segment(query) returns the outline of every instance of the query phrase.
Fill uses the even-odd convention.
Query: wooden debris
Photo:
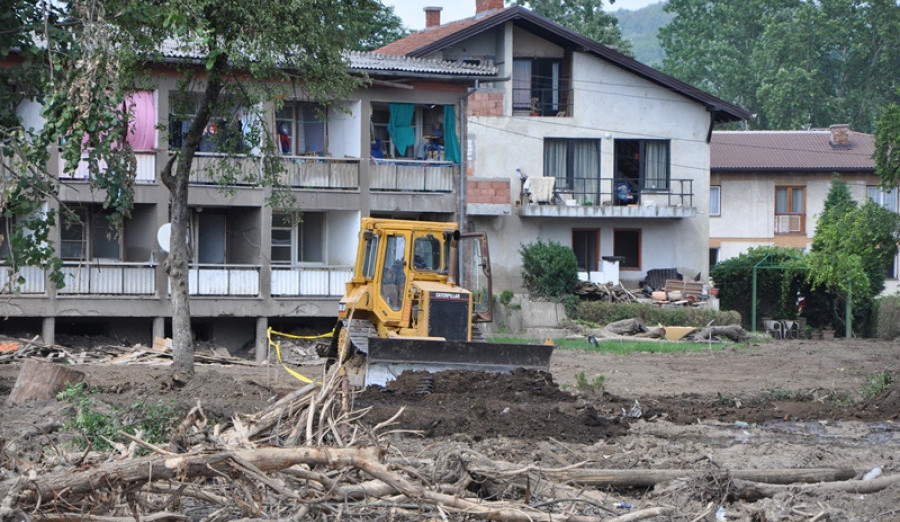
[[[577,284],[574,290],[575,294],[586,300],[596,300],[610,302],[633,302],[637,301],[637,297],[620,284],[602,284],[586,281],[582,281]]]
[[[76,371],[56,363],[41,362],[30,358],[22,366],[13,389],[8,399],[11,404],[20,404],[32,400],[49,400],[55,398],[56,394],[63,390],[66,384],[81,382],[85,376],[84,372]]]
[[[736,342],[746,342],[750,337],[748,333],[739,325],[730,325],[726,326],[712,326],[704,328],[700,331],[693,334],[693,340],[709,340],[716,337],[726,337]]]

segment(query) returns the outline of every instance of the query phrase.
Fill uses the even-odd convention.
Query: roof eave
[[[704,105],[713,115],[713,123],[726,123],[751,119],[752,115],[749,111],[720,99],[626,56],[604,45],[584,37],[558,24],[539,16],[520,6],[514,6],[506,9],[449,35],[406,54],[413,57],[423,57],[465,40],[486,30],[511,21],[519,21],[538,29],[548,39],[568,44],[568,46],[584,52],[590,52],[627,70],[645,79]]]

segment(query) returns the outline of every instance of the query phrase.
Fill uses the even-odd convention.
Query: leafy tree
[[[55,195],[56,188],[43,173],[49,147],[61,142],[61,158],[67,170],[74,170],[81,161],[87,162],[93,188],[100,190],[114,228],[130,213],[133,202],[134,156],[125,139],[129,114],[127,94],[153,85],[150,63],[165,61],[161,50],[191,57],[193,63],[180,65],[178,92],[172,103],[190,100],[196,111],[181,145],[159,174],[170,194],[171,241],[166,265],[171,285],[174,360],[172,368],[174,378],[189,378],[194,372],[188,292],[188,179],[205,127],[215,115],[226,115],[233,123],[240,119],[245,132],[220,133],[218,151],[225,154],[214,169],[222,188],[241,177],[240,162],[227,158],[237,153],[259,159],[263,167],[261,185],[269,188],[269,204],[276,209],[295,206],[291,194],[277,183],[281,167],[274,142],[265,123],[263,107],[279,106],[284,97],[296,91],[322,103],[345,97],[363,81],[350,76],[342,53],[372,37],[364,27],[381,5],[373,0],[297,0],[289,2],[178,0],[75,0],[55,2],[17,0],[13,15],[4,12],[3,17],[12,19],[15,36],[26,43],[17,68],[35,67],[36,60],[29,61],[30,49],[44,49],[40,55],[48,66],[32,90],[43,102],[44,127],[33,135],[4,121],[4,133],[16,139],[2,151],[21,175],[3,188],[3,215],[36,208]],[[42,213],[38,219],[52,225],[55,215]],[[53,253],[45,250],[34,255],[43,259]]]
[[[522,274],[524,286],[533,296],[547,298],[558,299],[572,292],[578,282],[577,267],[577,260],[574,253],[571,249],[551,240],[546,243],[539,239],[532,243],[522,245],[519,250],[522,260]]]
[[[659,43],[658,36],[659,29],[672,21],[673,15],[664,11],[664,2],[658,2],[633,11],[623,9],[613,13],[616,17],[624,39],[630,41],[636,59],[644,63],[657,67],[662,61],[665,55]]]
[[[390,6],[384,6],[376,2],[369,2],[365,4],[368,12],[359,14],[359,25],[355,28],[358,34],[356,43],[352,46],[352,50],[370,51],[407,36],[411,32],[403,26],[402,19],[394,13],[394,8]]]
[[[720,290],[719,295],[722,309],[738,311],[745,327],[751,328],[753,284],[753,266],[766,267],[757,269],[757,317],[795,318],[797,314],[797,294],[803,286],[805,279],[806,264],[803,254],[799,249],[769,246],[751,248],[745,253],[718,263],[710,269],[710,276]]]
[[[664,9],[675,15],[673,21],[660,30],[660,39],[666,54],[662,68],[670,74],[758,114],[753,127],[790,129],[806,125],[821,127],[844,121],[863,131],[870,131],[882,104],[898,98],[893,92],[900,65],[900,34],[895,30],[900,22],[900,4],[885,1],[827,0],[816,2],[797,0],[725,0],[718,2],[699,0],[669,0]]]
[[[890,187],[900,186],[900,104],[893,103],[885,107],[875,125],[875,159],[876,173],[881,179],[883,186]]]
[[[837,327],[844,325],[844,305],[850,299],[853,309],[854,321],[861,331],[868,332],[874,298],[884,289],[885,269],[896,254],[900,235],[900,215],[885,209],[870,200],[861,206],[847,203],[845,192],[849,194],[844,183],[833,180],[824,211],[818,222],[811,251],[807,257],[807,262],[810,269],[808,279],[812,290],[819,290],[825,292],[819,297],[826,302],[824,310],[827,315],[818,317],[826,324],[832,324]]]
[[[633,55],[630,42],[622,37],[617,18],[613,15],[603,11],[603,0],[512,0],[511,5],[527,7],[536,14],[551,20],[581,35],[608,46],[614,46],[619,51],[629,56]],[[614,4],[614,0],[610,0],[610,4]]]

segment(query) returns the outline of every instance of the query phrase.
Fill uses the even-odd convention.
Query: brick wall
[[[476,92],[469,97],[468,104],[468,108],[467,112],[469,116],[503,116],[503,92]]]
[[[511,192],[509,180],[483,180],[467,180],[466,197],[468,203],[495,204],[511,204]]]
[[[494,9],[499,9],[503,8],[504,0],[476,0],[476,14],[486,11]]]

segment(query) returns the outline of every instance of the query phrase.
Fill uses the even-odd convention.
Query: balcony
[[[149,151],[134,151],[136,163],[135,183],[142,184],[151,184],[156,182],[156,156],[155,152]],[[65,163],[60,159],[58,173],[60,180],[83,181],[88,181],[88,165],[86,161],[81,161],[75,171],[65,171]],[[106,163],[101,161],[100,165],[101,170],[106,167]]]
[[[271,277],[271,296],[278,297],[316,296],[338,297],[344,295],[346,282],[350,280],[353,274],[353,267],[279,267],[273,266]]]
[[[22,295],[29,294],[45,294],[45,277],[44,270],[39,267],[22,267],[18,273],[13,273],[10,267],[0,266],[0,294],[9,294],[13,293]]]
[[[188,281],[188,290],[190,296],[226,296],[255,297],[259,295],[259,280],[260,266],[256,265],[200,265],[189,268]]]
[[[338,159],[323,157],[298,157],[283,158],[285,170],[282,181],[284,185],[298,188],[315,189],[354,190],[359,188],[360,159],[344,158]]]
[[[695,217],[698,211],[693,205],[693,179],[670,179],[668,189],[636,189],[631,185],[624,185],[624,180],[608,178],[594,179],[579,178],[568,180],[568,187],[558,188],[556,178],[532,178],[534,189],[524,185],[520,193],[518,214],[524,217],[611,218],[657,218],[666,219]]]
[[[229,156],[213,153],[198,153],[194,157],[189,179],[190,184],[207,185],[219,185],[224,174],[233,179],[227,180],[229,185],[255,186],[259,184],[260,178],[260,164],[258,158],[242,156]]]
[[[89,261],[85,262],[65,262],[62,268],[65,286],[56,292],[60,295],[154,295],[156,291],[156,272],[155,268],[144,263],[137,263]]]
[[[445,193],[452,193],[455,179],[459,176],[460,164],[438,161],[408,160],[380,159],[370,159],[370,190],[375,191]]]

